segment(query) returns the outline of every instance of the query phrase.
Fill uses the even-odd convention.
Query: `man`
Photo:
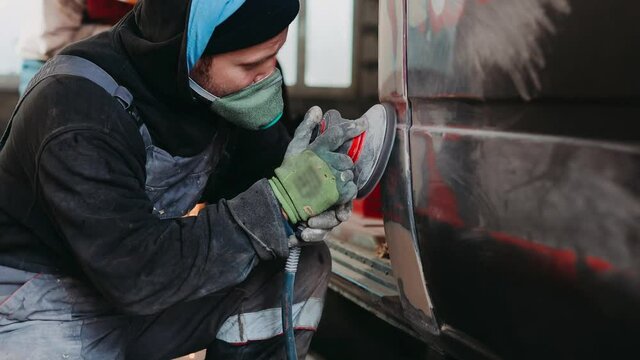
[[[298,0],[195,1],[173,0],[144,0],[111,31],[70,47],[47,63],[24,94],[0,148],[0,358],[61,359],[167,359],[206,348],[209,358],[283,358],[283,344],[279,313],[283,265],[290,243],[298,243],[291,231],[301,222],[313,227],[315,218],[331,219],[321,228],[303,230],[302,239],[316,239],[346,217],[334,209],[352,200],[356,192],[350,158],[333,151],[366,128],[360,120],[341,127],[330,127],[312,142],[311,135],[322,115],[319,108],[311,108],[290,144],[283,127],[277,123],[282,111],[281,76],[275,69],[275,56],[285,41],[287,28],[298,12]],[[293,300],[298,354],[303,358],[319,320],[330,269],[328,247],[321,243],[303,247]],[[111,84],[87,60],[99,66],[118,84]],[[197,214],[190,209],[197,203],[206,203]]]

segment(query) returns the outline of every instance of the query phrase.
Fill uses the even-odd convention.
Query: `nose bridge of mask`
[[[260,91],[268,88],[272,86],[281,86],[282,81],[282,77],[280,72],[277,68],[267,76],[261,79],[234,93],[222,97],[223,100],[228,98],[242,96],[242,93],[252,92],[256,91]]]
[[[274,70],[266,76],[265,76],[259,80],[254,82],[248,86],[252,86],[261,83],[270,79],[270,78],[273,79],[277,78],[277,75],[276,77],[272,76],[275,75],[275,74],[278,69],[276,68],[274,68]]]

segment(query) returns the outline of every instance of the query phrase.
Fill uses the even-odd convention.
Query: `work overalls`
[[[177,304],[157,314],[144,316],[134,316],[121,313],[109,303],[87,281],[60,274],[32,273],[0,266],[0,359],[169,359],[207,348],[212,358],[230,358],[259,359],[284,358],[280,303],[284,262],[272,261],[258,264],[244,282],[235,287],[191,301]],[[146,126],[140,121],[139,128],[146,150],[146,191],[154,206],[153,211],[159,218],[166,219],[184,216],[200,200],[210,174],[216,167],[220,150],[216,140],[199,155],[189,158],[175,157],[154,145]],[[319,321],[330,270],[331,259],[326,246],[313,246],[303,249],[296,281],[294,300],[294,324],[297,331],[298,354],[303,357]],[[87,78],[103,88],[129,110],[133,110],[131,94],[95,64],[76,56],[58,55],[48,62],[30,84],[31,89],[48,76],[66,74]]]

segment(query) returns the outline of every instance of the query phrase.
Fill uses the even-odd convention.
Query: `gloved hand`
[[[299,227],[300,231],[296,232],[296,236],[291,236],[289,240],[289,247],[301,246],[318,243],[326,240],[329,233],[336,227],[349,219],[352,213],[353,203],[354,202],[350,201],[348,203],[337,205],[314,217],[309,218],[308,222],[302,223]]]
[[[295,224],[320,214],[334,205],[347,203],[357,195],[357,188],[353,180],[353,162],[349,156],[336,151],[342,144],[365,131],[368,123],[364,120],[359,120],[330,127],[310,144],[313,131],[322,119],[322,111],[318,106],[310,108],[303,121],[297,129],[292,140],[287,149],[282,165],[275,170],[275,176],[269,180],[272,189],[288,218],[290,223]]]

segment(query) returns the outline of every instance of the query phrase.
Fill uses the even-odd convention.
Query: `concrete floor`
[[[385,322],[366,310],[333,291],[329,289],[326,299],[322,318],[310,349],[327,360],[339,360],[344,359],[355,360],[359,359],[374,360],[423,360],[434,359],[427,345]]]

